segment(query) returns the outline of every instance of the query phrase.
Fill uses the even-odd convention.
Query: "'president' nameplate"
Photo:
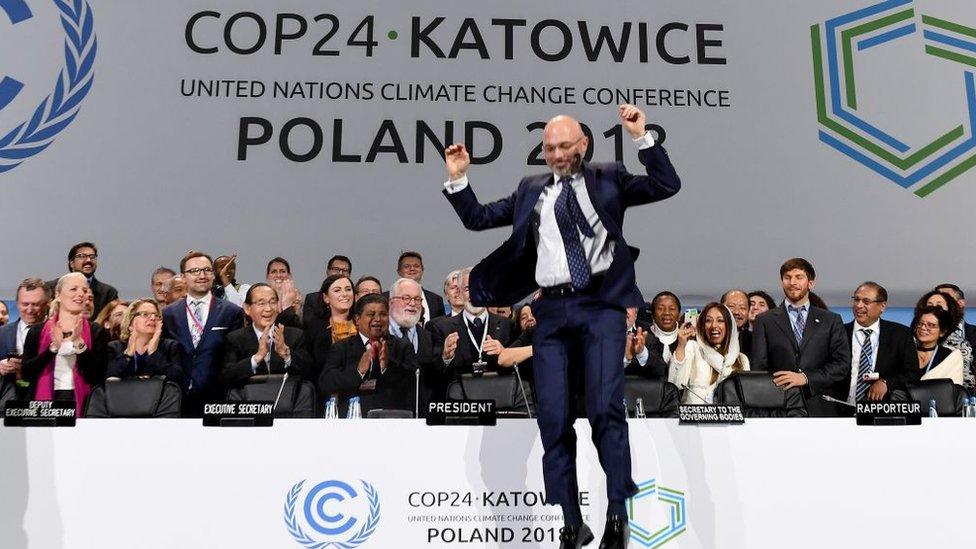
[[[74,427],[76,423],[76,403],[72,401],[7,401],[4,416],[4,427]]]
[[[856,425],[921,425],[922,409],[920,402],[891,402],[857,403],[856,408]]]
[[[497,417],[496,402],[492,400],[469,400],[467,401],[436,401],[428,403],[426,418],[427,425],[496,425]]]
[[[744,416],[742,410],[741,405],[679,405],[679,423],[684,424],[740,424],[744,423]]]
[[[210,403],[204,405],[203,416],[203,426],[229,427],[269,427],[273,425],[274,402],[256,402]]]

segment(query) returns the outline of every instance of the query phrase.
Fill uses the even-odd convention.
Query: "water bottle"
[[[969,413],[968,417],[976,417],[976,397],[972,397],[969,401],[968,408]]]
[[[333,396],[328,399],[326,403],[325,410],[325,419],[337,419],[336,399],[337,398]]]
[[[646,418],[646,413],[644,407],[644,403],[642,397],[638,397],[636,400],[635,409],[635,417],[642,419]]]
[[[961,407],[962,417],[971,417],[971,413],[970,402],[968,398],[964,397],[961,400]]]
[[[628,406],[628,402],[626,397],[624,397],[623,401],[623,405],[625,413],[625,417],[628,418],[630,417],[630,412]]]
[[[936,401],[933,399],[929,401],[929,417],[938,417],[938,415],[936,407]]]
[[[361,419],[361,412],[360,401],[359,397],[354,396],[349,399],[347,414],[347,419]]]

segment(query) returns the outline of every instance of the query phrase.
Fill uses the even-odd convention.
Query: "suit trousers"
[[[533,366],[536,390],[537,419],[544,450],[543,469],[547,504],[573,505],[578,496],[578,484],[576,470],[576,434],[573,426],[575,419],[570,388],[571,365],[582,367],[586,412],[601,465],[606,475],[608,500],[621,502],[638,492],[632,478],[628,429],[623,401],[624,370],[623,365],[626,326],[625,312],[585,293],[566,296],[544,296],[535,302],[533,309],[537,322],[533,338]]]

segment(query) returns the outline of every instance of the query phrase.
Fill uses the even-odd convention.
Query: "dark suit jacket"
[[[650,324],[645,323],[638,321],[636,325],[644,330],[645,338],[645,346],[648,351],[648,359],[645,365],[642,367],[635,356],[625,367],[625,375],[630,376],[638,376],[650,379],[662,379],[667,380],[668,374],[668,365],[663,359],[663,343],[652,333]]]
[[[965,339],[969,342],[971,347],[976,351],[976,325],[964,323],[964,331]]]
[[[439,321],[431,327],[434,343],[434,347],[437,351],[438,359],[443,365],[442,353],[445,341],[448,335],[455,332],[459,334],[457,347],[453,358],[448,365],[444,365],[443,370],[450,380],[456,379],[462,374],[473,373],[472,364],[478,360],[478,351],[468,335],[468,331],[463,313],[448,318],[451,320]],[[497,315],[488,313],[487,334],[500,341],[502,345],[508,347],[513,340],[514,324],[510,319]],[[497,356],[483,355],[483,360],[487,363],[485,371],[496,371],[504,375],[514,373],[512,368],[498,368]]]
[[[810,306],[804,328],[802,344],[798,347],[786,307],[782,305],[758,316],[754,324],[751,361],[751,369],[757,371],[797,371],[805,373],[809,382],[803,389],[808,400],[825,393],[846,401],[847,389],[842,394],[835,392],[839,382],[850,376],[851,358],[849,340],[840,316],[830,311]]]
[[[184,388],[188,393],[199,396],[203,402],[223,398],[223,391],[220,386],[218,376],[220,369],[220,353],[227,335],[243,326],[243,314],[242,309],[231,303],[212,296],[211,304],[203,334],[197,348],[193,347],[186,311],[187,303],[186,298],[176,301],[163,310],[164,329],[163,337],[176,340],[181,345],[183,368],[186,380]]]
[[[518,301],[538,288],[535,278],[537,254],[533,225],[538,223],[534,209],[545,186],[553,180],[552,172],[523,178],[516,191],[507,197],[485,205],[479,203],[471,185],[456,193],[444,192],[466,228],[477,231],[511,225],[513,230],[509,239],[474,268],[469,279],[471,303],[488,306],[507,306]],[[635,281],[634,262],[639,250],[627,246],[622,230],[625,208],[665,199],[680,191],[680,181],[663,147],[657,144],[639,152],[638,156],[648,175],[641,176],[629,174],[621,163],[605,163],[583,164],[582,171],[588,195],[610,239],[616,242],[615,253],[598,294],[603,301],[619,307],[641,307],[644,303]]]
[[[423,293],[430,311],[429,310],[430,316],[425,318],[423,323],[425,326],[427,322],[436,318],[445,316],[445,303],[443,298],[437,294],[424,288],[422,288]],[[390,291],[386,291],[382,293],[389,301]]]
[[[313,292],[306,295],[303,306],[302,320],[307,334],[309,331],[309,327],[324,324],[328,324],[329,313],[323,300],[322,292]]]
[[[889,393],[893,390],[904,388],[906,375],[913,367],[917,367],[917,356],[913,337],[909,327],[882,319],[880,323],[880,330],[877,354],[875,362],[875,371],[887,382]],[[843,391],[844,399],[849,391],[852,370],[849,368],[848,374],[836,387],[832,392],[839,394]],[[853,336],[854,322],[844,324],[847,339],[850,343]]]
[[[16,340],[17,330],[20,320],[12,322],[0,327],[0,360],[6,359],[8,354],[14,354],[17,352],[16,345]]]
[[[359,391],[364,379],[358,372],[358,363],[366,349],[359,334],[352,336],[333,345],[329,351],[328,359],[320,377],[320,386],[326,395],[338,395],[339,415],[345,415],[349,398],[353,396],[360,396],[363,416],[372,408],[414,409],[415,372],[418,367],[417,359],[411,345],[402,339],[386,333],[388,364],[386,370],[382,373],[377,369],[369,370],[367,379],[376,379],[376,387],[374,391],[368,392]]]
[[[93,318],[98,315],[105,306],[112,301],[118,299],[118,292],[114,287],[106,283],[101,282],[93,276],[89,286],[93,293],[94,301],[94,307]],[[53,297],[57,280],[53,280],[45,282]]]
[[[91,387],[104,382],[108,355],[108,331],[96,323],[90,323],[91,337],[91,347],[85,352],[77,356],[76,367],[83,378]],[[31,384],[31,395],[36,391],[36,383],[43,370],[55,357],[55,353],[51,353],[49,349],[44,349],[39,352],[40,337],[44,322],[30,328],[24,343],[22,377]]]
[[[428,329],[418,326],[417,331],[418,346],[415,351],[418,365],[421,371],[421,414],[426,408],[425,404],[433,400],[443,400],[446,396],[446,387],[450,380],[446,374],[441,355],[441,349],[435,348],[433,336]],[[408,339],[402,339],[407,343],[413,346]],[[398,334],[393,334],[395,338]]]
[[[287,372],[291,375],[296,374],[307,380],[312,362],[308,355],[302,330],[286,326],[284,334],[286,344],[291,352],[291,366],[286,368],[284,360],[275,352],[273,344],[270,353],[270,372],[264,361],[260,362],[256,373],[252,370],[251,357],[258,351],[258,339],[251,325],[246,325],[240,329],[228,334],[222,350],[221,369],[221,381],[226,389],[243,386],[252,375],[269,374],[281,374]]]
[[[113,341],[108,344],[109,356],[106,377],[117,377],[122,378],[141,375],[150,376],[164,375],[170,381],[182,386],[184,378],[181,349],[176,341],[169,339],[161,339],[155,352],[147,356],[145,361],[140,366],[140,370],[136,371],[136,359],[126,355],[127,342],[119,341]]]
[[[740,350],[741,353],[746,355],[750,360],[751,364],[751,353],[753,332],[749,329],[747,324],[745,328],[738,331],[738,335]]]

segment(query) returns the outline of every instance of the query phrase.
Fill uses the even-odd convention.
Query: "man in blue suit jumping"
[[[561,504],[566,522],[560,533],[561,548],[579,548],[593,540],[593,533],[582,521],[575,464],[576,439],[569,387],[569,363],[582,363],[587,415],[602,467],[607,477],[607,520],[600,549],[626,548],[629,534],[625,501],[638,490],[631,477],[630,449],[623,396],[626,308],[644,306],[635,282],[634,261],[639,250],[628,246],[622,234],[624,212],[628,207],[666,199],[679,191],[681,183],[664,149],[647,132],[644,112],[630,104],[618,107],[623,128],[632,136],[647,175],[632,175],[619,163],[583,163],[589,142],[577,120],[559,115],[546,123],[542,146],[551,172],[523,178],[514,194],[489,204],[480,204],[465,175],[471,159],[463,144],[453,144],[444,151],[450,178],[443,191],[468,230],[481,230],[510,225],[514,227],[509,240],[474,267],[469,279],[470,300],[477,306],[510,305],[541,287],[541,298],[532,306],[537,322],[533,338],[533,355],[539,426],[544,449],[543,466],[548,504]]]

